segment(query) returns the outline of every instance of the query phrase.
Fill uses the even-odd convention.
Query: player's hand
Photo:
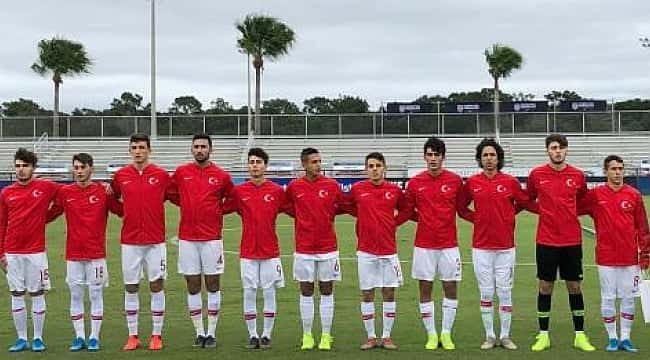
[[[646,270],[649,268],[650,264],[650,255],[648,254],[644,254],[646,255],[641,255],[639,259],[639,266],[642,270]]]
[[[112,188],[109,183],[107,183],[103,182],[102,184],[105,190],[106,195],[111,196],[114,194]]]
[[[0,269],[4,272],[6,273],[7,271],[7,261],[6,256],[2,256],[1,258],[0,256]]]

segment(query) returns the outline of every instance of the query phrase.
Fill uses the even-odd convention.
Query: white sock
[[[635,306],[635,300],[632,296],[631,298],[625,298],[621,299],[620,307],[621,335],[620,340],[629,340],[630,338],[631,331],[634,318]]]
[[[69,284],[70,294],[70,317],[72,322],[76,337],[85,339],[84,316],[84,286],[75,284]]]
[[[361,302],[361,309],[362,319],[368,338],[376,338],[375,325],[375,313],[374,302]]]
[[[383,329],[382,338],[386,339],[391,337],[391,333],[396,316],[396,301],[390,302],[383,302]]]
[[[276,289],[273,285],[269,288],[263,289],[264,305],[263,309],[264,315],[264,328],[262,336],[270,339],[273,329],[277,310],[276,297]]]
[[[300,307],[300,312],[303,328],[303,334],[311,333],[313,324],[314,316],[314,301],[313,296],[306,296],[300,295],[299,305]]]
[[[244,297],[243,304],[244,318],[246,323],[250,338],[258,338],[257,330],[256,325],[256,299],[257,289],[249,288],[244,288]]]
[[[450,333],[453,327],[455,319],[458,304],[458,300],[454,299],[444,298],[442,303],[443,311],[442,324],[442,328],[441,333]]]
[[[493,314],[493,305],[491,300],[487,300],[481,299],[480,304],[480,311],[486,337],[496,338],[494,328],[493,321],[494,323]]]
[[[165,307],[165,295],[164,290],[157,292],[152,292],[151,295],[150,307],[152,316],[152,324],[153,326],[152,331],[152,335],[161,335],[164,321]]]
[[[91,286],[89,289],[89,293],[91,309],[91,331],[90,338],[99,339],[103,317],[104,308],[103,303],[103,288],[100,286]]]
[[[45,318],[46,308],[46,304],[44,295],[40,295],[38,296],[32,296],[32,315],[34,334],[34,339],[38,338],[42,339],[43,335],[43,331]]]
[[[429,335],[436,335],[436,330],[434,324],[434,303],[430,301],[430,302],[419,303],[419,307],[422,321],[428,336]]]
[[[220,313],[221,301],[221,294],[220,290],[215,292],[208,292],[207,295],[208,327],[207,325],[207,336],[216,337],[216,329]]]
[[[510,333],[512,320],[512,288],[497,288],[497,295],[499,299],[499,313],[501,330],[500,333],[500,337],[501,339],[510,337]]]
[[[195,328],[196,333],[197,337],[200,336],[205,336],[205,333],[203,324],[202,299],[200,292],[196,294],[187,294],[187,301],[190,317]]]
[[[11,295],[11,302],[13,319],[17,334],[18,338],[22,339],[27,340],[27,313],[25,299],[24,295],[19,296],[15,296]]]
[[[334,313],[334,295],[333,294],[329,295],[321,295],[320,300],[320,305],[319,310],[322,329],[322,333],[331,334],[331,330],[333,321]]]
[[[139,301],[139,296],[138,292],[134,293],[125,292],[125,310],[126,314],[128,331],[130,336],[138,336],[138,323]]]

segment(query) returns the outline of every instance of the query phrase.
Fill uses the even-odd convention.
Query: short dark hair
[[[199,134],[195,134],[192,139],[192,143],[196,140],[203,139],[207,140],[210,148],[212,148],[212,142],[211,138],[208,134],[204,133],[197,133]]]
[[[32,164],[32,167],[36,167],[38,159],[36,154],[33,152],[21,147],[16,152],[14,158],[14,163],[16,160],[20,160],[28,164]]]
[[[616,155],[609,155],[604,159],[603,166],[604,169],[607,170],[611,161],[615,161],[624,164],[624,160],[620,156]]]
[[[313,154],[319,154],[319,152],[316,148],[310,147],[306,147],[308,148],[305,148],[301,151],[300,158],[302,162],[307,161],[308,157]]]
[[[147,148],[151,148],[150,139],[148,135],[143,133],[135,133],[130,136],[129,143],[140,142],[146,142],[147,146]]]
[[[79,153],[72,156],[72,162],[77,161],[81,162],[81,163],[86,165],[92,167],[94,162],[93,158],[90,154],[86,153]]]
[[[268,164],[269,159],[269,155],[262,148],[256,147],[257,148],[253,148],[249,149],[248,154],[248,158],[252,157],[250,156],[255,156],[260,158],[264,160],[264,164]]]
[[[481,162],[482,152],[485,147],[489,146],[493,147],[496,151],[498,160],[497,169],[500,170],[503,168],[505,160],[505,154],[503,149],[501,145],[493,138],[485,138],[477,145],[476,149],[475,158],[479,167],[483,167]]]
[[[423,149],[424,155],[428,151],[426,150],[430,148],[433,151],[442,155],[445,155],[446,151],[446,147],[444,141],[434,136],[433,136],[429,138],[428,138],[424,145]]]
[[[561,148],[565,148],[568,147],[568,142],[567,137],[561,134],[551,134],[547,136],[545,140],[546,148],[548,148],[551,143],[554,142],[558,142]]]
[[[386,165],[385,158],[383,154],[379,152],[372,152],[365,156],[365,164],[367,167],[368,162],[370,159],[374,159],[381,162],[384,166]]]

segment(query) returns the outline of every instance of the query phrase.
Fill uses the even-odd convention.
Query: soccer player
[[[650,233],[643,199],[637,190],[623,182],[624,166],[623,159],[615,154],[604,158],[604,169],[607,180],[606,184],[597,187],[589,191],[585,199],[585,208],[594,220],[596,235],[596,246],[595,250],[601,289],[601,310],[603,319],[609,338],[606,351],[622,350],[632,352],[639,351],[631,342],[630,336],[635,310],[635,298],[638,294],[638,286],[640,279],[639,268],[647,271],[650,261]],[[620,307],[620,342],[617,334],[616,315],[616,297],[621,298]]]
[[[27,315],[25,299],[25,292],[30,294],[32,306],[33,338],[31,349],[35,352],[45,351],[46,346],[43,340],[43,328],[46,309],[45,292],[50,289],[50,283],[45,243],[45,235],[46,215],[58,189],[58,185],[48,180],[36,179],[33,174],[37,163],[37,154],[20,147],[15,154],[14,159],[16,182],[4,188],[0,194],[0,268],[7,273],[7,280],[11,296],[11,305],[13,318],[18,337],[14,345],[9,348],[9,352],[21,352],[30,348],[27,336]]]
[[[532,347],[531,351],[542,351],[550,347],[549,326],[552,294],[558,271],[565,282],[569,296],[569,302],[575,331],[574,346],[583,351],[595,351],[584,331],[584,302],[581,290],[582,270],[582,244],[581,227],[577,217],[577,205],[585,195],[587,189],[584,175],[582,171],[566,163],[566,157],[568,149],[568,141],[565,136],[558,134],[547,135],[545,142],[549,163],[536,167],[530,172],[527,182],[527,192],[531,201],[525,206],[530,211],[539,214],[536,241],[536,254],[538,285],[538,321],[540,330]]]
[[[363,323],[367,333],[367,341],[360,346],[361,350],[368,350],[380,346],[386,349],[393,350],[398,349],[391,337],[391,332],[396,315],[395,289],[403,284],[403,278],[400,263],[398,259],[395,234],[396,230],[395,211],[405,206],[405,200],[400,187],[385,180],[386,163],[383,154],[376,152],[372,152],[366,156],[365,163],[368,179],[354,184],[351,190],[349,213],[357,217],[356,228],[359,285],[361,290],[361,310]],[[375,329],[375,308],[374,303],[375,289],[381,289],[383,300],[383,331],[381,341],[377,340]]]
[[[302,350],[311,350],[316,345],[311,331],[314,318],[314,282],[318,281],[320,295],[320,317],[322,329],[321,338],[318,346],[319,350],[331,350],[333,340],[331,333],[334,311],[333,282],[341,279],[336,233],[334,227],[335,216],[343,211],[340,205],[344,203],[343,194],[337,182],[321,174],[321,155],[316,148],[304,148],[301,153],[301,161],[306,176],[294,180],[287,186],[287,195],[289,206],[289,214],[295,216],[295,249],[293,269],[293,276],[300,284],[300,313],[303,327]]]
[[[251,148],[248,153],[248,171],[251,179],[235,187],[224,206],[226,212],[236,211],[240,215],[243,226],[240,247],[240,268],[244,299],[243,304],[244,317],[249,333],[249,342],[247,346],[250,349],[262,348],[267,349],[271,347],[271,338],[277,310],[276,299],[276,289],[284,286],[284,278],[280,255],[277,235],[275,229],[277,215],[286,209],[286,202],[284,190],[281,186],[265,179],[265,173],[269,158],[268,154],[261,148]],[[257,307],[256,302],[258,289],[262,290],[264,300],[263,305],[264,324],[261,340],[257,331]]]
[[[424,143],[424,159],[428,168],[414,177],[409,181],[406,193],[408,211],[403,212],[398,218],[398,224],[411,217],[414,210],[417,211],[417,226],[413,256],[412,277],[419,281],[419,307],[423,323],[428,337],[425,349],[433,350],[438,348],[439,342],[445,350],[455,350],[455,345],[452,340],[451,333],[458,305],[457,294],[457,283],[461,280],[462,268],[457,239],[456,214],[461,205],[460,198],[462,187],[462,179],[457,175],[443,168],[446,151],[445,143],[440,138],[432,137]],[[444,295],[442,303],[442,329],[439,339],[434,324],[434,305],[431,298],[433,283],[436,277],[440,278]]]
[[[165,308],[165,298],[163,282],[166,277],[165,214],[164,204],[171,179],[166,170],[150,162],[149,158],[151,151],[150,138],[145,134],[133,134],[129,141],[129,150],[131,157],[131,164],[122,168],[115,173],[111,184],[115,197],[123,199],[124,217],[121,232],[122,264],[123,279],[125,284],[125,309],[129,336],[123,350],[128,351],[136,350],[141,345],[138,337],[139,285],[144,269],[147,274],[151,296],[150,306],[152,319],[152,333],[148,349],[156,351],[163,349],[162,332]]]
[[[180,220],[178,233],[179,243],[179,271],[185,276],[188,294],[187,298],[188,310],[196,331],[196,336],[193,346],[197,347],[212,348],[216,347],[216,329],[221,305],[220,276],[224,271],[223,244],[222,239],[223,215],[222,210],[223,200],[233,187],[231,176],[225,171],[210,160],[212,149],[212,140],[208,134],[198,134],[193,137],[191,150],[194,160],[178,167],[173,176],[172,185],[169,190],[172,201],[180,207]],[[203,320],[203,302],[201,294],[203,276],[207,293],[207,310],[208,316],[207,333],[205,330]]]
[[[52,221],[65,212],[67,237],[66,244],[67,283],[70,290],[70,315],[76,336],[68,350],[75,352],[87,347],[88,351],[98,351],[100,347],[99,338],[103,315],[103,287],[108,286],[108,273],[106,261],[106,230],[109,211],[119,216],[123,215],[122,204],[111,195],[107,195],[105,184],[91,181],[94,169],[92,156],[86,153],[80,153],[73,156],[72,160],[75,183],[62,186],[59,190],[48,215],[48,222]],[[84,326],[84,286],[88,287],[91,309],[91,331],[87,346]]]
[[[484,350],[491,349],[499,345],[513,351],[518,348],[510,337],[512,310],[512,289],[514,276],[515,254],[514,232],[515,230],[516,202],[524,202],[528,199],[516,177],[500,172],[504,165],[504,149],[493,138],[485,138],[476,147],[475,159],[483,171],[468,178],[463,187],[462,196],[464,206],[460,208],[460,216],[474,225],[472,248],[472,257],[475,275],[479,286],[480,296],[480,310],[486,337],[480,348]],[[498,339],[494,331],[493,300],[496,291],[499,302],[499,314],[501,329]],[[473,211],[466,207],[473,202]]]

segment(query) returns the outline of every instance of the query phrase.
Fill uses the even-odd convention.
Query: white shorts
[[[49,290],[51,287],[49,275],[47,256],[45,252],[30,254],[6,254],[7,268],[7,278],[10,291],[35,293],[41,290]]]
[[[143,277],[143,270],[146,270],[149,282],[151,282],[166,278],[167,271],[166,254],[166,246],[164,242],[159,244],[145,245],[134,245],[122,244],[122,263],[123,279],[125,284],[138,284]]]
[[[511,289],[513,285],[514,275],[515,253],[515,248],[500,250],[489,250],[472,248],[472,257],[474,270],[478,283],[479,289],[495,288],[507,289]]]
[[[417,280],[434,281],[437,275],[442,281],[460,281],[462,278],[462,267],[460,255],[458,247],[443,249],[427,249],[414,247],[412,270],[412,277]]]
[[[638,286],[641,280],[639,265],[627,266],[604,266],[598,265],[598,269],[601,291],[601,299],[609,299],[637,297],[641,295],[640,294]]]
[[[403,283],[403,277],[401,267],[397,254],[386,256],[379,256],[359,251],[357,252],[358,262],[358,273],[360,290],[370,290],[376,288],[395,288],[400,287]]]
[[[301,282],[315,282],[316,280],[324,282],[333,281],[340,281],[341,279],[340,265],[337,251],[325,254],[303,254],[295,253],[294,255],[293,274],[294,280]]]
[[[281,262],[279,258],[258,260],[256,259],[240,259],[240,269],[242,284],[243,288],[255,289],[259,288],[264,289],[273,287],[280,288],[284,287],[284,275]]]
[[[202,241],[195,241],[179,240],[178,269],[178,273],[186,275],[215,275],[224,273],[225,265],[223,250],[223,242],[219,238],[218,240]]]
[[[66,261],[67,267],[67,272],[66,281],[68,285],[77,285],[95,287],[108,287],[109,278],[106,261],[105,259],[93,259],[95,260],[81,261]]]

